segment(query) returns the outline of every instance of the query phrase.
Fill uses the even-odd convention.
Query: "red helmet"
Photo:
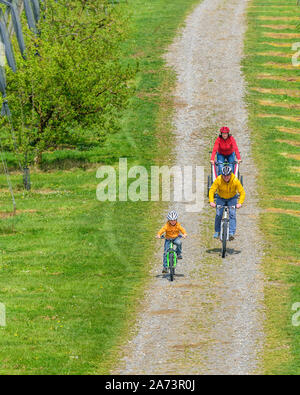
[[[220,132],[221,134],[224,133],[230,133],[230,131],[229,127],[224,126],[220,128]]]

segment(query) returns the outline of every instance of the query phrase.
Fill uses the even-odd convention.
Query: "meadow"
[[[247,98],[249,113],[249,122],[252,132],[252,149],[259,172],[257,187],[259,189],[261,210],[260,219],[260,226],[265,238],[265,255],[263,261],[263,267],[266,279],[265,290],[266,317],[265,326],[266,337],[263,361],[263,370],[268,374],[300,374],[300,352],[299,327],[292,326],[292,316],[296,313],[292,309],[293,304],[300,301],[300,260],[299,232],[300,224],[300,157],[299,153],[300,139],[300,66],[296,66],[292,60],[296,55],[295,44],[300,43],[300,9],[293,0],[253,0],[249,3],[248,14],[248,30],[245,43],[245,57],[243,67],[248,86]]]
[[[44,153],[41,168],[31,168],[32,190],[26,193],[22,186],[22,175],[17,169],[18,161],[12,154],[6,153],[6,159],[11,171],[11,179],[17,205],[16,217],[11,215],[12,207],[10,196],[4,173],[0,178],[1,211],[0,230],[1,255],[0,266],[0,302],[6,306],[6,327],[0,327],[0,374],[107,374],[118,358],[120,346],[126,338],[135,318],[149,273],[154,244],[154,234],[164,219],[163,206],[149,202],[99,202],[96,198],[96,170],[102,164],[116,165],[120,157],[127,157],[129,164],[142,164],[148,166],[155,163],[168,163],[168,157],[172,143],[170,122],[172,110],[170,93],[174,82],[174,75],[165,66],[161,56],[183,22],[186,14],[197,1],[163,0],[137,0],[118,5],[130,8],[131,37],[123,44],[124,62],[137,66],[136,92],[127,111],[122,116],[122,128],[102,146],[89,151],[67,150]]]

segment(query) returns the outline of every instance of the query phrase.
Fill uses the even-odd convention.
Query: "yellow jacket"
[[[233,197],[239,192],[240,196],[238,203],[242,205],[245,199],[245,191],[239,180],[232,174],[231,173],[231,177],[228,183],[225,182],[222,176],[223,175],[218,176],[212,185],[209,192],[209,200],[210,202],[214,202],[214,196],[216,192],[217,192],[220,197],[224,199],[229,199]]]
[[[186,230],[182,227],[180,223],[178,221],[173,227],[168,221],[165,226],[164,226],[159,230],[158,235],[161,236],[164,232],[165,234],[166,239],[174,239],[179,236],[179,233],[186,234]]]

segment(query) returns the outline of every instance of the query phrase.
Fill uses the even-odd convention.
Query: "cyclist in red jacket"
[[[211,164],[214,164],[215,160],[215,156],[217,152],[217,161],[222,164],[218,164],[218,174],[221,175],[222,171],[223,164],[226,158],[231,167],[234,173],[234,169],[235,155],[239,164],[241,161],[241,159],[239,151],[235,140],[231,134],[230,136],[230,129],[225,126],[220,128],[220,136],[216,139],[211,157]]]

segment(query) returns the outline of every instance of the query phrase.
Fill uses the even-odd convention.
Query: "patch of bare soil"
[[[294,183],[289,183],[286,185],[293,187],[300,188],[300,184]]]
[[[292,202],[299,203],[300,203],[300,195],[293,195],[289,196],[285,196],[285,197],[283,196],[278,199],[281,200]],[[298,186],[299,188],[299,185]]]
[[[16,210],[16,212],[10,211],[12,212],[0,212],[0,218],[5,218],[12,217],[16,215],[24,213],[28,213],[32,214],[37,212],[37,210],[31,209],[26,209],[22,210]]]
[[[299,20],[299,18],[295,17],[281,17],[265,16],[259,16],[258,20],[259,19],[262,20],[279,21],[291,21],[298,22]]]
[[[272,62],[268,62],[263,64],[264,67],[272,67],[276,69],[294,70],[298,69],[291,63],[280,63]]]
[[[281,155],[287,158],[292,159],[299,161],[300,161],[300,154],[295,154],[283,152],[282,151]]]
[[[290,121],[295,122],[300,122],[300,116],[285,116],[277,114],[260,113],[260,114],[256,115],[261,118],[275,118],[273,117],[279,118]]]
[[[278,95],[285,95],[291,97],[296,97],[296,98],[300,97],[300,93],[299,90],[293,89],[274,89],[266,88],[254,87],[250,89],[260,93]]]
[[[300,217],[300,211],[298,210],[283,209],[279,208],[269,208],[265,211],[277,214],[286,214],[298,217]]]
[[[44,188],[46,189],[39,189],[33,190],[30,192],[43,195],[56,194],[62,192],[58,190],[54,190],[49,188]]]
[[[291,134],[300,135],[300,129],[295,128],[281,127],[277,127],[277,129],[281,132]]]
[[[273,42],[262,42],[262,44],[264,44],[276,47],[283,47],[287,48],[285,47],[291,48],[291,43],[287,43]]]
[[[262,56],[264,56],[279,57],[291,59],[291,54],[287,53],[280,52],[274,51],[268,51],[266,52],[262,52],[257,54],[257,55]]]
[[[275,102],[274,102],[271,100],[259,100],[260,105],[264,106],[277,107],[293,109],[300,109],[300,104],[294,103]]]
[[[262,27],[269,28],[276,30],[282,30],[293,29],[293,30],[297,28],[297,26],[295,25],[280,25],[274,24],[276,25],[262,25]]]
[[[287,140],[277,139],[276,141],[280,143],[282,143],[290,145],[294,147],[298,147],[300,146],[300,142],[299,141],[291,140]]]
[[[278,39],[289,39],[300,38],[300,34],[298,33],[270,33],[266,32],[265,31],[264,36],[267,37]]]

